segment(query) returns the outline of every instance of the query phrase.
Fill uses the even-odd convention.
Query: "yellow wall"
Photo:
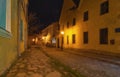
[[[73,6],[71,3],[71,6],[69,4],[73,1],[71,0],[64,0],[65,3],[64,3],[61,15],[60,20],[60,24],[62,28],[63,25],[65,26],[64,31],[65,32],[64,37],[64,42],[65,40],[64,47],[67,48],[73,48],[88,49],[92,49],[106,51],[115,52],[120,53],[120,32],[118,33],[115,32],[116,27],[117,28],[120,28],[120,9],[119,11],[120,5],[119,6],[120,1],[118,0],[108,0],[109,2],[109,12],[103,15],[100,15],[100,4],[106,0],[86,0],[82,1],[80,5],[77,9],[71,11],[69,10],[65,10],[67,9]],[[104,45],[100,44],[99,41],[99,30],[103,28],[108,28],[108,44]],[[88,44],[83,44],[83,32],[86,32],[84,31],[88,31]],[[89,16],[89,17],[88,21],[83,22],[83,13],[88,10]],[[72,34],[76,34],[76,43],[74,44],[72,44]],[[76,18],[76,25],[74,26],[72,26],[72,22],[73,18]],[[69,40],[70,44],[68,45],[66,44],[67,36],[68,34],[69,36]],[[113,45],[110,44],[110,40],[113,39],[115,40],[115,44]],[[67,21],[68,22],[70,22],[70,28],[66,28]],[[64,6],[68,5],[70,7],[64,7]],[[64,29],[60,29],[62,30]]]
[[[0,74],[7,69],[16,58],[17,54],[17,9],[16,11],[17,7],[17,0],[10,0],[12,1],[11,4],[12,2],[11,9],[11,13],[12,11],[11,16],[11,37],[7,38],[5,37],[1,37],[0,35]]]
[[[18,13],[18,3],[17,5],[18,1],[16,0],[7,0],[7,3],[11,3],[11,7],[10,6],[9,10],[11,9],[11,13],[9,14],[7,10],[6,16],[8,14],[10,15],[8,16],[7,17],[6,23],[10,26],[7,26],[7,30],[5,32],[8,34],[3,37],[1,34],[0,39],[0,75],[4,73],[3,72],[9,68],[13,62],[17,59],[18,55],[18,50],[19,48],[19,53],[23,52],[25,49],[25,45],[27,44],[26,40],[27,42],[27,19],[26,21],[25,17],[27,14],[26,12],[26,15],[24,15],[20,13]],[[18,22],[19,18],[19,15],[17,14],[21,14],[20,18],[21,16],[23,21],[23,27],[24,25],[23,30],[23,36],[24,40],[21,42],[19,39],[19,30],[18,32],[19,28],[19,24]],[[22,9],[21,11],[23,11]],[[9,18],[10,17],[12,18]]]

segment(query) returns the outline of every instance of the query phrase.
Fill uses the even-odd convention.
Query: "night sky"
[[[31,12],[36,14],[37,19],[37,23],[36,24],[40,26],[40,29],[43,29],[44,28],[53,22],[58,21],[59,21],[59,19],[60,15],[63,2],[63,0],[29,0],[29,8],[28,9],[30,14]]]

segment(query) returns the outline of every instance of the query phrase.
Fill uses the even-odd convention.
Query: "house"
[[[19,56],[24,52],[27,47],[27,14],[28,0],[0,0],[0,75],[4,73],[8,68],[9,70],[9,68],[17,58]]]
[[[41,34],[42,42],[45,46],[46,45],[53,46],[54,47],[58,46],[56,45],[58,34],[59,36],[59,26],[58,22],[55,22],[49,25],[44,29],[42,31],[42,36]]]
[[[72,0],[64,0],[64,2],[61,14],[59,23],[60,25],[60,31],[64,31],[64,45],[63,43],[64,48],[68,48],[83,49],[88,49],[104,51],[112,52],[116,53],[120,53],[120,9],[119,11],[120,5],[119,6],[120,1],[118,0],[80,0],[76,8],[76,3]],[[61,36],[60,38],[59,36],[60,41],[62,40]]]

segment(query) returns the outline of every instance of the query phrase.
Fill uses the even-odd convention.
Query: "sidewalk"
[[[61,73],[56,70],[56,69],[51,66],[49,62],[49,58],[46,56],[45,55],[45,54],[40,51],[40,49],[31,48],[30,50],[25,52],[18,60],[19,61],[16,61],[15,65],[11,67],[11,68],[5,77],[61,77],[62,75]]]

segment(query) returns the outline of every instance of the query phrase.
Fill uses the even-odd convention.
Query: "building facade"
[[[11,65],[17,58],[25,49],[27,44],[27,12],[28,0],[0,0],[0,75],[4,73]]]
[[[49,26],[42,30],[42,35],[41,36],[43,44],[46,45],[54,47],[58,46],[56,45],[58,34],[59,36],[59,26],[58,22],[55,22],[49,25]]]
[[[76,5],[77,4],[72,1],[74,0],[64,0],[64,2],[61,14],[59,23],[60,25],[60,31],[64,31],[64,44],[63,44],[65,48],[70,48],[87,49],[91,49],[96,50],[107,51],[116,53],[120,53],[120,9],[119,11],[120,5],[119,6],[120,1],[118,0],[84,0],[80,0],[80,1],[77,7]]]

